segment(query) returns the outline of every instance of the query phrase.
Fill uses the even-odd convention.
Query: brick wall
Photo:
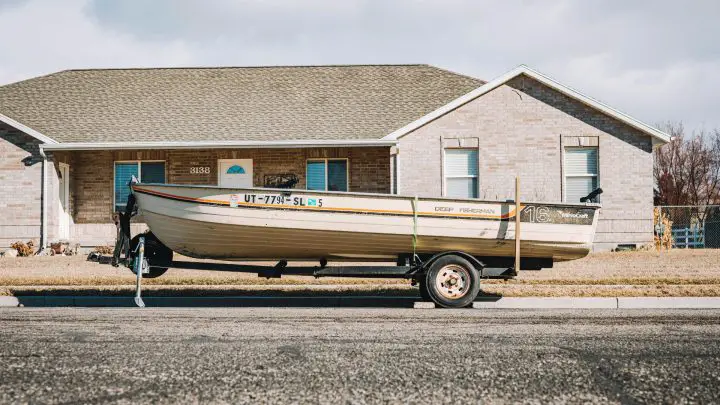
[[[42,159],[39,154],[39,141],[32,137],[0,123],[0,247],[6,247],[18,240],[26,241],[32,239],[37,243],[40,237],[41,211],[41,191]]]
[[[166,162],[166,179],[170,184],[217,185],[217,159],[253,159],[254,186],[262,186],[266,175],[292,173],[298,176],[300,181],[296,188],[305,188],[305,170],[306,158],[349,158],[349,191],[383,193],[390,193],[390,148],[374,147],[370,148],[298,148],[276,149],[203,150],[133,151],[76,151],[67,156],[60,154],[55,158],[71,161],[71,204],[74,222],[72,239],[84,245],[111,243],[114,236],[114,227],[111,223],[113,208],[113,184],[114,162],[125,160],[162,160]],[[210,167],[210,174],[191,174],[190,169],[194,166]]]
[[[604,250],[615,247],[619,243],[647,243],[652,241],[652,207],[653,201],[652,142],[649,136],[592,109],[525,76],[521,76],[401,138],[399,146],[399,190],[401,194],[417,194],[423,196],[441,195],[443,186],[442,173],[442,156],[443,144],[463,142],[472,147],[478,147],[480,171],[479,182],[480,198],[496,200],[514,199],[514,179],[517,174],[521,177],[521,198],[525,200],[546,201],[562,201],[562,178],[563,146],[595,138],[599,148],[599,169],[600,185],[605,192],[600,199],[603,205],[595,241],[595,250]]]

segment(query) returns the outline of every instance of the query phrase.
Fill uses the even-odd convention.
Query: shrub
[[[22,257],[26,257],[30,256],[34,254],[34,244],[31,240],[26,243],[18,241],[10,245],[14,249],[18,252],[18,256]]]
[[[101,254],[113,254],[114,252],[114,247],[109,245],[102,245],[100,246],[96,246],[93,251],[96,253]]]
[[[668,218],[667,214],[663,213],[659,207],[655,207],[653,212],[654,216],[654,223],[660,232],[656,232],[654,238],[655,246],[658,250],[663,249],[672,249],[673,240],[672,231],[672,221]]]

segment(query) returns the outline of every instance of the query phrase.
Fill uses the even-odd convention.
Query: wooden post
[[[516,177],[515,182],[515,273],[518,274],[520,267],[520,214],[521,207],[520,202],[520,181],[519,177]]]

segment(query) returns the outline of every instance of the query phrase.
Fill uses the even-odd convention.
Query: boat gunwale
[[[514,204],[515,200],[507,200],[503,201],[495,200],[468,199],[445,197],[423,197],[411,195],[388,194],[359,192],[323,191],[298,189],[266,188],[262,187],[252,188],[234,188],[209,185],[190,185],[166,183],[146,183],[138,182],[131,185],[133,192],[135,186],[145,187],[150,186],[157,186],[177,188],[207,189],[214,190],[232,190],[246,192],[270,192],[283,194],[292,193],[314,194],[315,195],[345,197],[354,197],[352,196],[387,199],[399,199],[404,200],[417,198],[424,201],[439,201],[481,203],[500,204]],[[549,205],[561,207],[576,207],[599,209],[603,206],[598,203],[580,203],[529,201],[521,201],[523,205]],[[239,194],[236,192],[223,194]]]

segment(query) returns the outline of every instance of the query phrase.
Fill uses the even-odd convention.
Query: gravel
[[[0,358],[0,403],[143,403],[453,403],[476,402],[499,403],[710,403],[720,401],[720,342],[720,311],[649,311],[645,310],[533,311],[473,310],[228,308],[224,309],[46,309],[0,309]]]

